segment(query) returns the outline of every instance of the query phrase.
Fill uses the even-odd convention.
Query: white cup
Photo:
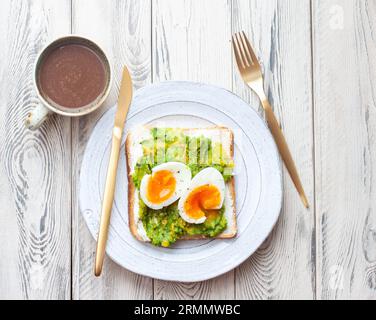
[[[101,48],[93,41],[83,37],[75,35],[70,35],[62,37],[55,40],[46,46],[44,48],[39,54],[35,63],[33,79],[35,88],[40,102],[32,111],[28,113],[25,123],[26,127],[32,130],[38,129],[51,113],[55,113],[66,116],[75,117],[87,114],[92,112],[99,108],[104,102],[108,96],[111,88],[112,80],[112,70],[108,59],[103,49]],[[39,71],[44,58],[53,50],[58,47],[69,44],[78,44],[89,48],[97,54],[101,60],[105,68],[106,83],[105,88],[101,94],[92,102],[84,106],[76,108],[68,108],[47,100],[44,96],[38,83]]]

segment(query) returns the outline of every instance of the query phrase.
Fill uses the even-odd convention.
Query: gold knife
[[[114,126],[112,136],[112,144],[109,163],[106,180],[101,215],[100,225],[97,242],[95,262],[95,271],[94,269],[95,276],[100,276],[102,269],[108,235],[108,231],[114,197],[116,181],[116,176],[121,145],[122,135],[126,118],[132,98],[132,81],[128,69],[124,66],[117,107]]]

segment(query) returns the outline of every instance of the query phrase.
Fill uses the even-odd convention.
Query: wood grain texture
[[[321,299],[376,299],[376,135],[376,41],[376,0],[207,0],[203,1],[185,0],[88,0],[36,1],[4,0],[0,5],[0,160],[0,298],[42,299],[165,299],[169,298],[224,299],[316,298]],[[311,203],[311,211],[304,210],[288,175],[284,175],[284,207],[279,223],[260,249],[235,271],[213,280],[194,284],[183,284],[155,281],[131,273],[107,259],[103,275],[99,280],[93,277],[95,243],[89,233],[78,208],[77,185],[83,151],[95,122],[116,101],[122,64],[126,63],[130,68],[137,88],[154,81],[173,80],[188,80],[211,83],[231,89],[262,114],[257,98],[244,85],[233,62],[230,44],[230,33],[244,29],[263,61],[268,94],[285,133]],[[54,116],[38,132],[24,130],[23,120],[30,108],[38,102],[32,83],[32,73],[36,55],[45,43],[56,37],[71,32],[89,36],[107,50],[114,67],[114,87],[105,107],[91,115],[75,120]]]
[[[209,83],[232,89],[232,75],[230,38],[231,34],[231,2],[226,0],[208,0],[204,1],[184,0],[163,0],[152,2],[152,29],[153,51],[153,81],[176,80],[188,80]],[[234,272],[232,271],[216,279],[198,283],[185,284],[155,280],[154,289],[154,295],[156,299],[229,299],[234,298]]]
[[[69,118],[53,117],[38,131],[32,132],[25,128],[23,122],[27,113],[38,101],[33,84],[33,69],[36,56],[44,44],[56,37],[70,32],[70,1],[53,2],[47,1],[2,1],[0,12],[0,44],[1,48],[0,77],[0,203],[1,210],[0,219],[0,299],[70,299],[70,279],[70,238],[71,234],[70,221],[71,216],[70,197],[71,184],[70,179],[70,122]]]
[[[313,2],[313,21],[315,96],[315,129],[317,209],[317,230],[318,234],[317,249],[317,290],[319,299],[376,299],[376,172],[375,168],[376,160],[376,62],[374,58],[376,54],[375,36],[376,32],[376,1],[350,0],[337,1],[327,0]]]
[[[313,152],[311,45],[310,0],[276,1],[261,1],[233,0],[232,7],[234,32],[244,30],[258,53],[264,69],[266,91],[289,145],[305,190],[312,205],[314,197],[314,175]],[[279,221],[270,236],[255,254],[236,270],[236,299],[311,299],[315,297],[315,242],[314,207],[307,211],[303,206],[287,172],[284,167],[284,203]],[[234,91],[238,94],[263,115],[259,100],[244,84],[234,64]]]
[[[76,187],[73,198],[73,299],[149,299],[153,298],[152,280],[132,273],[120,267],[106,257],[103,273],[100,278],[95,278],[93,274],[93,268],[95,248],[95,242],[92,238],[79,211],[77,197],[79,170],[85,145],[97,120],[106,109],[116,103],[122,68],[125,63],[131,72],[135,88],[148,84],[151,78],[151,60],[150,53],[151,39],[150,35],[151,7],[150,0],[114,1],[91,0],[81,1],[73,1],[73,33],[78,33],[91,38],[102,46],[108,54],[113,66],[113,74],[114,86],[106,105],[94,114],[74,121],[72,130],[73,152],[74,156],[73,161],[73,182]]]

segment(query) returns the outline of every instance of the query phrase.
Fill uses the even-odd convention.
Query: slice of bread
[[[142,148],[140,142],[151,137],[150,130],[151,127],[143,126],[129,131],[126,140],[126,145],[125,150],[126,154],[128,178],[128,204],[129,226],[132,234],[140,241],[149,242],[150,240],[147,236],[141,220],[139,218],[139,193],[136,189],[132,179],[132,175],[135,165],[142,154]],[[209,138],[214,142],[221,142],[225,153],[233,158],[234,152],[234,143],[233,132],[225,127],[215,126],[204,128],[182,128],[184,134],[191,137],[204,135],[202,136]],[[226,184],[225,198],[224,202],[225,208],[225,214],[227,221],[227,228],[215,238],[224,239],[233,238],[236,234],[237,230],[236,219],[234,176]],[[199,236],[186,236],[181,239],[185,240],[204,239],[207,237],[198,235]]]

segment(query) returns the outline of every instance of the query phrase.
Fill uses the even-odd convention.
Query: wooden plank
[[[316,220],[318,233],[317,250],[318,299],[376,299],[376,192],[375,188],[376,180],[376,85],[376,50],[375,41],[376,21],[374,17],[376,13],[376,1],[326,0],[313,2],[314,44],[315,127],[317,216]]]
[[[284,201],[280,219],[270,236],[255,254],[236,270],[236,298],[243,299],[312,299],[315,295],[315,236],[313,199],[314,193],[313,147],[312,126],[312,94],[310,4],[310,0],[274,1],[261,1],[233,0],[232,10],[233,14],[233,31],[244,30],[249,37],[262,61],[265,77],[265,88],[283,130],[296,163],[303,185],[312,205],[310,210],[305,210],[286,170],[284,168]],[[262,113],[258,99],[243,83],[234,65],[234,91],[245,99],[254,108]]]
[[[153,295],[151,279],[139,276],[120,267],[106,257],[103,275],[98,279],[93,276],[93,268],[95,248],[95,242],[90,235],[83,219],[79,211],[77,195],[80,165],[85,146],[93,127],[98,119],[105,110],[116,103],[123,63],[127,65],[131,71],[136,88],[148,84],[151,78],[151,63],[150,50],[151,40],[150,36],[151,8],[150,0],[114,1],[90,0],[73,1],[73,32],[89,37],[100,44],[108,53],[113,65],[114,79],[114,86],[106,105],[94,114],[73,121],[72,135],[73,147],[73,183],[76,187],[73,197],[73,299],[151,299]]]
[[[153,81],[176,80],[189,80],[214,84],[231,89],[232,83],[231,48],[229,40],[231,32],[231,2],[226,0],[187,1],[183,0],[152,1],[153,41]],[[234,298],[234,272],[230,272],[223,276],[206,282],[184,284],[154,280],[154,294],[156,299],[229,299]]]
[[[54,38],[70,32],[70,1],[51,2],[52,1],[1,1],[0,17],[0,106],[0,207],[2,208],[0,216],[0,299],[70,299],[71,274],[70,241],[71,234],[70,181],[70,119],[56,116],[50,119],[39,131],[31,132],[25,128],[23,122],[28,111],[39,102],[32,81],[34,63],[38,53],[45,44]]]

